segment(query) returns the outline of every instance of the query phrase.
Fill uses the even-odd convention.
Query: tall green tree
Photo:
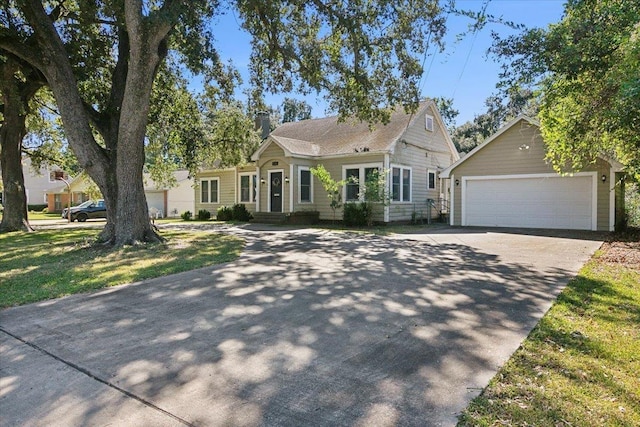
[[[169,53],[175,52],[193,72],[208,71],[207,76],[221,87],[227,83],[228,75],[212,45],[216,29],[211,19],[233,7],[244,29],[252,35],[253,51],[250,60],[253,82],[271,91],[312,90],[326,92],[330,107],[344,117],[352,116],[369,121],[387,121],[395,103],[415,109],[419,100],[418,83],[422,73],[421,60],[429,42],[439,43],[445,31],[445,14],[439,1],[418,2],[403,0],[312,2],[240,0],[228,3],[169,0],[160,1],[70,0],[52,3],[35,0],[9,0],[0,13],[13,24],[0,30],[0,48],[24,60],[43,73],[56,99],[69,143],[81,165],[97,184],[105,198],[108,214],[106,226],[101,235],[102,240],[118,245],[159,239],[148,220],[142,177],[145,160],[144,151],[152,88],[158,71]],[[90,73],[104,76],[100,84],[84,85]]]
[[[282,122],[284,123],[297,121],[311,119],[311,107],[306,101],[293,99],[294,98],[285,97],[283,101],[282,108],[283,113],[282,116]]]
[[[603,154],[621,162],[629,173],[640,179],[640,49],[640,3],[626,0],[571,0],[566,3],[562,21],[545,29],[530,29],[518,35],[495,41],[492,51],[503,60],[503,84],[507,86],[516,85],[539,85],[541,94],[540,117],[542,134],[548,147],[548,157],[559,171],[579,170]]]
[[[455,129],[456,118],[460,112],[453,107],[453,99],[441,97],[438,97],[433,99],[437,107],[447,129],[451,134]]]

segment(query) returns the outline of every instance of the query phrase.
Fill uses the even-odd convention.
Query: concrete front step
[[[284,213],[262,212],[253,212],[253,219],[250,221],[254,223],[275,224],[284,224],[287,220],[287,215]]]

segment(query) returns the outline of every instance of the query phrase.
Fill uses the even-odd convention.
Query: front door
[[[270,212],[282,212],[282,191],[283,189],[282,178],[283,172],[270,172]]]

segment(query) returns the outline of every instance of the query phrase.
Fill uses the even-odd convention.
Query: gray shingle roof
[[[407,114],[401,106],[393,113],[387,125],[377,124],[371,130],[368,123],[348,121],[339,124],[337,116],[318,119],[313,119],[283,124],[270,133],[270,137],[293,155],[318,157],[347,154],[359,152],[389,152],[395,142],[399,139],[410,124],[428,105],[430,101],[423,101],[415,114]],[[269,144],[269,138],[263,144]]]

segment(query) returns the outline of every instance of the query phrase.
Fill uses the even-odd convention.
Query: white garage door
[[[154,213],[155,212],[159,212],[159,216],[163,217],[166,213],[164,211],[164,192],[145,192],[146,196],[148,208],[150,212],[155,209]]]
[[[554,175],[542,177],[523,177],[500,179],[493,177],[485,179],[466,179],[465,183],[462,209],[463,213],[463,225],[476,226],[487,226],[591,230],[595,229],[594,218],[593,176],[558,177]]]

